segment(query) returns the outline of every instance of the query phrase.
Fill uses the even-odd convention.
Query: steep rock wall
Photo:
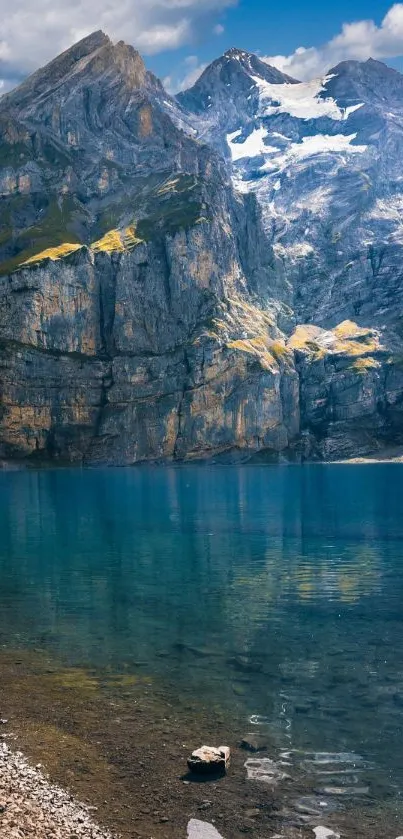
[[[255,263],[249,285],[244,273],[228,220],[221,216],[170,236],[161,236],[123,252],[97,252],[84,246],[59,259],[44,258],[0,280],[0,454],[4,457],[34,457],[84,462],[133,463],[148,459],[195,457],[236,449],[251,453],[262,448],[286,449],[298,433],[299,378],[292,364],[277,360],[268,347],[282,336],[276,324],[276,314],[255,297]],[[246,329],[249,335],[263,334],[262,350],[245,351],[242,338]],[[266,253],[262,270],[274,270]]]

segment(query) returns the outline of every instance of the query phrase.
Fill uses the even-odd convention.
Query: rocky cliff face
[[[357,246],[357,234],[350,217],[369,201],[355,194],[356,178],[382,178],[367,137],[354,141],[355,153],[344,149],[344,163],[319,159],[297,166],[288,146],[282,194],[271,173],[258,174],[256,157],[238,157],[258,141],[258,164],[264,168],[268,157],[267,125],[280,143],[280,121],[314,139],[317,126],[302,126],[301,117],[278,112],[260,117],[262,86],[298,91],[301,86],[246,53],[231,51],[207,70],[197,87],[175,102],[147,70],[137,52],[123,43],[114,46],[104,34],[95,32],[0,100],[0,451],[0,456],[69,462],[130,464],[146,460],[206,457],[335,457],[367,452],[402,438],[403,343],[400,331],[400,247],[397,235],[385,248],[378,240],[357,253],[348,268],[343,262]],[[314,94],[327,132],[332,118],[321,109],[338,108],[333,134],[341,144],[339,123],[355,118],[361,75],[350,88],[340,72],[339,88]],[[297,202],[310,201],[313,189],[326,192],[326,213],[332,213],[332,225],[322,217],[317,231],[314,217]],[[343,184],[353,184],[354,201],[329,196],[330,184]],[[390,90],[390,106],[400,100],[399,73]],[[283,238],[277,227],[280,210],[272,196],[281,194]],[[389,161],[390,177],[398,183],[398,164]],[[368,172],[356,167],[366,157]]]

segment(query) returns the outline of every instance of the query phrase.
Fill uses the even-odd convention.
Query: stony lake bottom
[[[137,469],[5,471],[0,474],[0,715],[9,720],[0,732],[84,800],[97,807],[97,818],[124,836],[160,839],[184,836],[191,816],[214,823],[225,838],[313,837],[314,826],[325,825],[347,837],[394,838],[403,834],[403,761],[401,752],[403,712],[403,464],[320,465],[284,467],[215,466],[151,467]],[[200,783],[187,776],[187,754],[202,743],[231,745],[234,757],[227,777]],[[239,747],[243,735],[259,734],[267,749],[254,755]]]

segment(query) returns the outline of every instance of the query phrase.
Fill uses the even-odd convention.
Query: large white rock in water
[[[319,826],[313,829],[316,839],[340,839],[340,834],[334,832],[330,829],[323,826]]]
[[[191,771],[197,773],[210,773],[225,772],[230,762],[230,749],[226,746],[220,746],[217,748],[203,745],[200,749],[194,751],[188,761],[188,766]]]
[[[212,824],[194,819],[193,819],[188,823],[187,834],[188,839],[223,839],[223,838]]]

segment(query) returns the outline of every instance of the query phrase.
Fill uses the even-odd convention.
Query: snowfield
[[[323,79],[315,79],[309,82],[293,84],[272,84],[256,76],[251,76],[260,93],[261,116],[271,116],[282,113],[286,113],[296,118],[306,120],[328,117],[337,121],[346,121],[350,115],[362,107],[364,103],[360,103],[346,108],[340,108],[333,98],[321,98],[320,94],[325,90],[325,85],[333,76],[328,76]]]

